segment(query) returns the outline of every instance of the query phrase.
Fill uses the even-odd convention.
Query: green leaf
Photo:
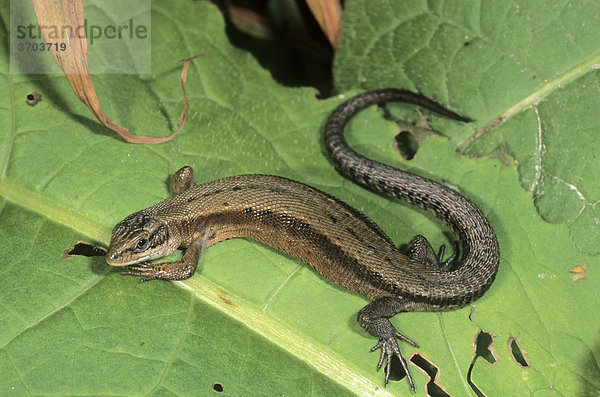
[[[598,104],[597,84],[600,53],[599,31],[597,20],[600,16],[600,2],[541,1],[530,0],[516,4],[508,1],[416,2],[393,2],[375,8],[364,1],[351,2],[347,10],[335,77],[338,87],[342,90],[358,86],[372,88],[393,85],[410,88],[456,106],[478,121],[470,128],[446,131],[460,149],[466,149],[469,154],[480,153],[489,154],[501,144],[517,161],[523,187],[533,195],[538,210],[544,219],[553,223],[567,223],[577,247],[593,255],[599,253],[600,217],[596,208],[600,195],[597,184],[589,177],[598,171],[597,153],[600,148],[595,132],[600,125],[595,115]],[[498,121],[505,122],[474,143],[468,138]],[[378,22],[364,25],[365,20]],[[371,34],[361,34],[367,28]]]
[[[378,353],[367,353],[376,342],[355,321],[356,313],[368,300],[323,279],[302,264],[257,243],[238,239],[218,244],[204,252],[196,276],[185,282],[154,282],[139,284],[133,277],[122,277],[101,258],[60,259],[64,250],[80,239],[107,244],[112,226],[127,215],[168,197],[167,178],[181,166],[193,165],[197,183],[239,173],[267,173],[291,177],[331,193],[369,215],[400,245],[416,234],[425,234],[435,247],[449,242],[446,228],[428,214],[364,190],[335,172],[325,154],[320,131],[329,113],[342,99],[317,100],[313,89],[282,87],[248,54],[229,45],[220,12],[208,2],[153,2],[152,74],[145,76],[94,75],[94,81],[106,115],[137,133],[162,137],[175,124],[180,110],[179,58],[210,50],[191,65],[187,88],[190,106],[187,123],[175,140],[157,146],[126,144],[101,127],[74,95],[64,78],[8,74],[8,55],[0,57],[2,104],[0,108],[0,276],[0,356],[0,394],[75,395],[196,395],[209,394],[217,382],[231,395],[297,395],[392,394],[411,395],[406,381],[391,383],[384,391],[382,374],[375,371]],[[595,3],[484,2],[353,1],[347,1],[343,33],[334,71],[337,88],[347,96],[369,88],[395,86],[417,90],[477,120],[467,126],[426,113],[430,125],[448,137],[429,136],[412,162],[401,161],[392,144],[398,128],[373,107],[359,114],[347,129],[349,143],[363,154],[450,184],[476,203],[489,218],[498,235],[502,254],[499,275],[487,294],[468,308],[442,313],[404,313],[393,318],[394,325],[422,347],[400,346],[406,357],[417,352],[439,369],[439,385],[452,395],[475,395],[474,387],[489,395],[518,395],[556,392],[566,395],[594,395],[600,390],[598,260],[591,248],[597,226],[582,215],[593,210],[595,179],[593,171],[594,120],[584,112],[595,107],[594,70],[590,65],[598,55]],[[493,366],[473,354],[472,345],[480,329],[492,335],[497,362]],[[492,151],[504,141],[519,166],[492,158],[465,158],[453,150],[460,146],[470,153]],[[571,191],[549,190],[557,177],[576,187],[589,203],[581,213],[569,209]],[[531,365],[525,369],[512,358],[507,344],[516,337]],[[8,54],[8,4],[4,1],[1,16],[2,54]],[[416,120],[414,106],[387,106],[395,116]],[[569,269],[587,262],[587,278],[576,284],[569,276]],[[501,126],[476,139],[469,138],[501,116],[508,118]],[[426,390],[429,378],[411,365],[419,394]],[[33,108],[25,104],[26,94],[40,91],[44,100]],[[556,151],[560,146],[577,165],[568,168]],[[565,213],[565,223],[549,224],[536,211],[553,220]],[[540,125],[547,152],[539,152]],[[567,140],[575,130],[589,135]],[[581,179],[568,180],[559,170]]]

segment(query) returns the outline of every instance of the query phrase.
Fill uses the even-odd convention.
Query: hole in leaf
[[[36,92],[32,93],[31,93],[26,96],[26,103],[31,106],[34,106],[41,101],[42,95]]]
[[[222,384],[218,382],[214,382],[212,386],[213,391],[220,393],[222,393],[224,392],[224,388]]]
[[[404,130],[395,136],[395,142],[397,149],[403,158],[407,160],[412,160],[414,157],[419,147],[419,143],[415,137],[410,131]]]
[[[515,362],[519,365],[525,368],[530,368],[530,363],[525,351],[523,350],[518,341],[516,337],[510,337],[507,342],[509,352],[510,352],[511,356]]]
[[[429,380],[426,386],[427,395],[434,397],[448,397],[450,396],[443,387],[439,384],[439,380],[440,374],[439,368],[434,365],[427,359],[419,353],[414,353],[410,359],[412,363],[429,376]]]
[[[399,358],[395,355],[391,359],[392,361],[391,365],[390,378],[388,378],[392,381],[399,381],[406,377],[406,374],[403,368]]]
[[[475,359],[471,364],[467,373],[467,380],[469,385],[475,394],[479,397],[486,397],[486,396],[472,381],[471,377]]]
[[[477,359],[481,357],[486,361],[492,365],[498,362],[498,357],[493,346],[493,336],[489,333],[479,330],[475,337],[473,344],[473,352],[474,356],[467,373],[467,381],[475,394],[479,397],[485,397],[486,395],[473,383],[472,376],[472,372]]]
[[[491,364],[495,363],[498,361],[496,352],[492,345],[493,343],[493,337],[490,333],[484,332],[480,330],[477,334],[475,338],[474,345],[474,350],[475,358],[481,357]]]
[[[78,241],[74,246],[67,249],[63,253],[62,259],[66,259],[73,256],[84,256],[89,257],[98,256],[102,256],[106,255],[106,249],[100,246],[95,245],[87,242]]]

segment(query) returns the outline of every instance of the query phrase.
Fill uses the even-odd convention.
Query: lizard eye
[[[146,249],[148,244],[148,240],[144,238],[140,238],[137,243],[136,248],[136,249],[141,251]]]

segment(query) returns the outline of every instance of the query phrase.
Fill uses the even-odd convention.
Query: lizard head
[[[116,266],[124,266],[165,256],[170,254],[178,247],[173,247],[169,242],[169,232],[168,227],[164,222],[145,214],[138,212],[129,216],[114,226],[109,246],[106,256],[106,260],[109,265]]]

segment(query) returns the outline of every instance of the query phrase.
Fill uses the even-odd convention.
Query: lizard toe
[[[378,343],[371,349],[371,353],[377,349],[381,349],[380,359],[377,366],[378,371],[382,366],[384,360],[386,361],[384,386],[387,386],[390,378],[392,365],[392,360],[395,355],[398,358],[409,382],[412,391],[415,392],[415,386],[406,361],[400,352],[397,341],[397,337],[409,343],[414,346],[418,346],[414,342],[400,334],[396,333],[395,337],[384,338],[380,338]]]

